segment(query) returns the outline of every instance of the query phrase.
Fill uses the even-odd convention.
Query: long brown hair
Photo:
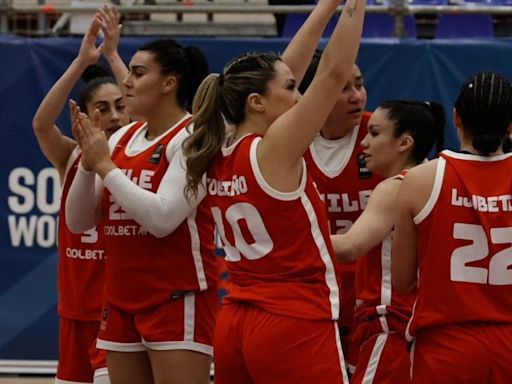
[[[187,172],[187,184],[185,188],[185,195],[189,198],[197,195],[199,185],[203,175],[220,149],[225,139],[226,123],[237,125],[243,122],[246,117],[245,110],[247,97],[252,93],[266,94],[268,82],[275,77],[275,62],[281,59],[278,55],[269,53],[249,53],[233,60],[227,64],[223,74],[210,74],[199,87],[193,102],[193,129],[190,135],[183,143],[183,151],[186,158]]]

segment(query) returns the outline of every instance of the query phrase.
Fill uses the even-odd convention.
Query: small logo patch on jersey
[[[371,178],[372,175],[370,170],[366,167],[366,162],[365,157],[363,153],[359,153],[357,157],[358,169],[359,169],[358,173],[360,179],[366,179]]]
[[[108,316],[108,312],[109,312],[107,308],[104,308],[102,311],[102,313],[100,325],[100,329],[104,331],[105,329],[106,331]]]
[[[155,150],[151,156],[148,161],[153,164],[158,164],[160,161],[164,147],[164,146],[165,145],[161,144],[157,146]]]

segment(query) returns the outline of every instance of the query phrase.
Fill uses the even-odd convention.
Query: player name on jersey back
[[[216,180],[218,179],[207,178],[207,190],[209,195],[226,196],[234,196],[243,194],[248,192],[248,188],[246,180],[244,176],[240,176],[234,175],[231,180]]]
[[[453,187],[452,192],[451,204],[455,206],[471,208],[481,212],[489,212],[512,211],[512,195],[510,194],[494,196],[483,196],[475,195],[467,196],[461,195],[457,189]]]

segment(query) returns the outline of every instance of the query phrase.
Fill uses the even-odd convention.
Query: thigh
[[[158,351],[187,350],[202,353],[211,357],[213,353],[213,334],[217,309],[217,292],[214,288],[203,292],[188,292],[176,298],[172,298],[166,303],[144,313],[137,314],[135,318],[135,325],[143,340],[144,345],[149,349]]]
[[[408,343],[403,335],[392,333],[382,333],[374,336],[367,340],[361,347],[359,354],[359,359],[354,374],[351,378],[350,383],[353,384],[368,383],[391,384],[406,384],[411,382],[410,375],[410,356],[408,348]]]
[[[253,308],[251,315],[244,323],[243,340],[242,349],[247,368],[254,382],[267,384],[280,383],[308,383],[339,384],[348,382],[339,336],[337,323],[332,321],[311,321],[271,314]]]
[[[429,384],[433,383],[468,384],[479,384],[488,382],[490,369],[483,345],[473,326],[469,325],[460,326],[451,325],[442,327],[437,327],[426,330],[420,330],[415,338],[412,351],[412,382]]]
[[[102,310],[102,319],[100,323],[100,330],[98,336],[97,348],[104,350],[122,352],[145,352],[146,348],[142,342],[142,338],[135,325],[135,315],[126,312],[107,302],[104,302]]]
[[[90,349],[90,359],[92,367],[94,374],[94,384],[110,383],[109,382],[107,364],[106,355],[106,351],[102,349],[97,348],[96,343],[96,339]]]
[[[151,367],[148,355],[146,352],[120,352],[107,350],[107,362],[111,384],[153,384],[153,379]]]
[[[230,304],[225,304],[220,308],[215,326],[214,341],[214,363],[215,371],[214,376],[216,384],[231,384],[235,383],[246,384],[251,384],[253,382],[245,365],[242,349],[242,329],[244,316],[247,311],[246,307],[242,305]]]
[[[209,384],[210,378],[211,356],[198,352],[187,350],[167,350],[163,351],[149,350],[148,351],[153,373],[154,384]]]
[[[90,350],[95,344],[98,333],[98,324],[95,322],[81,321],[64,318],[59,318],[59,359],[56,378],[58,383],[62,381],[91,383],[93,382],[94,372],[90,358]]]

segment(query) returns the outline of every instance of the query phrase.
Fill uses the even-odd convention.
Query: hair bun
[[[107,77],[111,77],[112,75],[108,67],[102,64],[92,64],[87,67],[84,71],[81,77],[84,82],[87,83],[97,78]]]

